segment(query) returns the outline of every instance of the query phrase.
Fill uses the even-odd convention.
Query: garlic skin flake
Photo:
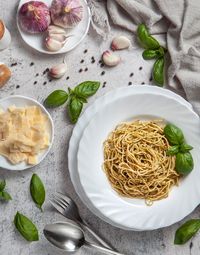
[[[131,42],[130,41],[127,37],[123,36],[119,36],[115,37],[112,41],[111,46],[111,48],[114,52],[116,50],[120,50],[128,48],[131,46]]]
[[[74,27],[82,20],[83,16],[83,7],[80,2],[80,0],[53,0],[52,3],[50,10],[51,14],[51,17],[53,24],[64,28],[70,28]]]
[[[50,37],[49,35],[45,40],[45,45],[48,50],[54,52],[58,51],[63,47],[63,43]]]
[[[64,63],[60,63],[62,64],[59,64],[50,68],[49,75],[53,78],[58,79],[60,78],[66,73],[67,69],[67,65]]]
[[[119,64],[121,60],[119,56],[114,53],[107,50],[107,51],[104,52],[102,56],[103,61],[105,65],[110,66],[110,67],[115,66]]]

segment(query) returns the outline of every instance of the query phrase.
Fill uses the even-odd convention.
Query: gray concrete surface
[[[73,127],[66,116],[66,112],[64,106],[50,111],[55,124],[55,138],[52,150],[41,164],[27,171],[17,172],[11,172],[4,170],[0,170],[0,178],[5,178],[7,181],[7,190],[11,193],[13,200],[8,203],[0,202],[0,255],[61,255],[65,253],[55,248],[48,243],[42,234],[42,230],[45,224],[63,219],[62,216],[58,215],[49,204],[48,199],[56,190],[68,193],[74,198],[78,205],[82,216],[88,223],[117,249],[125,254],[144,255],[196,255],[200,254],[200,236],[199,234],[190,242],[183,246],[175,246],[173,242],[175,231],[181,222],[169,227],[155,231],[143,232],[129,232],[118,229],[107,224],[91,213],[81,201],[76,194],[70,180],[67,164],[67,156],[68,144]],[[135,46],[128,51],[123,51],[119,52],[122,58],[122,63],[115,68],[102,68],[98,62],[101,56],[101,53],[109,47],[110,40],[103,42],[96,35],[91,29],[82,44],[73,51],[66,55],[68,67],[68,72],[62,79],[54,81],[50,81],[44,71],[56,63],[60,63],[63,59],[63,56],[47,56],[36,52],[24,44],[17,30],[16,23],[16,10],[18,1],[14,0],[9,0],[5,1],[0,1],[0,18],[4,19],[12,35],[12,43],[10,48],[0,53],[0,61],[5,63],[12,69],[12,77],[8,84],[0,90],[0,98],[17,94],[30,96],[36,99],[40,102],[52,91],[59,88],[63,89],[69,86],[73,87],[80,82],[87,80],[98,80],[103,83],[97,94],[88,101],[90,105],[96,98],[105,94],[105,93],[118,87],[127,86],[130,82],[133,84],[149,84],[152,62],[142,60],[141,53],[142,51]],[[17,232],[14,227],[13,220],[16,211],[20,211],[30,217],[37,225],[40,230],[40,242],[27,243]],[[38,210],[32,201],[29,192],[29,184],[31,176],[35,171],[42,179],[46,187],[47,195],[43,213]],[[77,254],[82,255],[86,254],[91,255],[100,253],[93,250],[81,249]],[[187,219],[198,217],[200,215],[198,207]],[[109,37],[111,39],[114,34],[121,32],[113,29]],[[95,57],[95,63],[91,64],[91,57]],[[130,78],[131,72],[135,74]],[[84,58],[84,63],[79,63]],[[102,76],[102,71],[106,72]],[[80,68],[84,71],[79,72]],[[105,87],[102,86],[105,81]],[[87,53],[83,53],[87,49]]]

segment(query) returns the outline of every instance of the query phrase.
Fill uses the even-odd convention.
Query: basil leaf
[[[155,50],[153,49],[158,49],[160,46],[159,42],[153,37],[150,35],[148,29],[145,24],[140,24],[137,29],[137,36],[140,43],[143,48],[148,49]]]
[[[43,184],[41,180],[37,174],[33,174],[31,179],[30,186],[30,192],[33,200],[40,209],[42,210],[42,206],[45,200],[45,189]]]
[[[182,144],[181,144],[180,148],[180,152],[184,152],[182,153],[187,152],[193,149],[193,147],[185,143],[184,143]]]
[[[178,244],[179,245],[184,244],[193,236],[197,233],[200,228],[200,219],[192,219],[183,224],[182,226],[178,228],[175,234],[174,244]]]
[[[62,90],[56,90],[53,92],[45,99],[44,104],[47,107],[57,107],[62,105],[67,101],[68,97],[68,93],[66,91]]]
[[[6,185],[6,181],[5,180],[1,180],[3,181],[0,181],[0,191],[3,191],[4,190]]]
[[[178,153],[176,156],[176,160],[175,164],[176,170],[179,174],[185,175],[189,173],[193,170],[194,165],[192,156],[190,152],[185,152],[187,153]]]
[[[24,215],[17,212],[14,219],[14,223],[17,229],[24,238],[28,241],[37,241],[39,240],[39,236],[38,231],[36,227],[32,222],[30,219],[29,219]]]
[[[12,200],[12,198],[8,192],[4,191],[0,191],[0,197],[1,199],[6,201],[11,200]]]
[[[169,155],[174,155],[178,153],[179,151],[179,147],[180,146],[176,145],[171,147],[167,150],[166,154]]]
[[[79,85],[75,87],[74,91],[75,95],[77,95],[79,97],[87,98],[95,94],[97,90],[98,90],[100,86],[100,82],[92,81],[86,81],[84,82],[79,84]]]
[[[70,119],[72,123],[76,123],[78,119],[78,117],[79,117],[83,107],[83,102],[77,98],[75,97],[71,97],[68,106],[68,112]]]
[[[167,124],[164,129],[164,134],[167,139],[171,145],[179,145],[183,143],[184,141],[184,136],[180,128],[179,128],[172,124]]]

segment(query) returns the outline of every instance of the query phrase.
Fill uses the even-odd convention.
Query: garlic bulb
[[[48,50],[54,52],[58,51],[63,47],[63,43],[52,38],[48,36],[45,40],[45,45]]]
[[[103,61],[105,65],[110,66],[115,66],[119,64],[120,62],[120,57],[114,53],[107,50],[107,51],[104,52],[102,56]]]
[[[9,68],[5,65],[2,63],[0,63],[0,88],[4,86],[10,78],[11,76],[11,72]]]
[[[56,79],[60,78],[66,73],[67,69],[67,65],[64,63],[60,63],[62,64],[59,64],[55,66],[54,66],[50,69],[49,74],[52,78],[56,78]]]
[[[18,14],[19,22],[20,25],[23,30],[30,33],[40,33],[46,31],[51,21],[50,14],[48,6],[44,3],[39,1],[29,1],[21,6],[21,7]]]
[[[119,36],[115,37],[112,41],[111,48],[113,50],[119,50],[129,48],[131,44],[130,40],[128,38],[124,36]]]
[[[80,0],[53,0],[52,3],[50,10],[51,12],[51,17],[53,24],[57,25],[64,28],[71,28],[75,26],[82,20],[83,14],[83,8],[81,4],[80,5]]]

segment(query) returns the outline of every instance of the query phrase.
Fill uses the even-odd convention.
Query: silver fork
[[[50,199],[50,202],[56,210],[60,213],[65,217],[69,219],[74,220],[80,224],[83,228],[83,229],[88,231],[97,241],[105,247],[110,248],[108,249],[114,250],[113,247],[106,242],[90,228],[86,222],[81,218],[78,208],[76,204],[70,197],[63,194],[59,192],[56,192],[56,193],[52,199]]]

